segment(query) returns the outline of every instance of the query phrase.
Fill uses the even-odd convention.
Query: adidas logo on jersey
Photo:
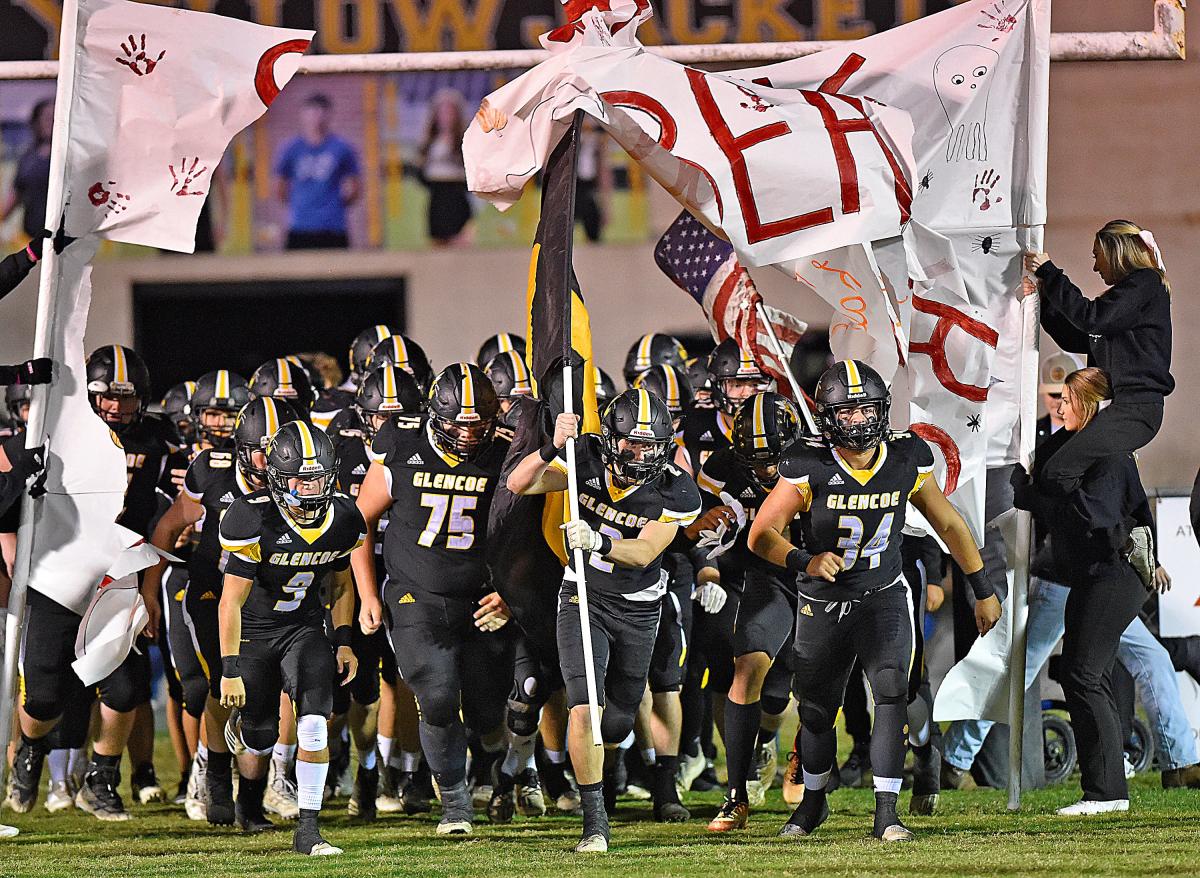
[[[568,602],[572,604],[579,604],[579,598],[577,594],[574,594],[569,597]]]
[[[752,486],[747,486],[741,494],[742,498],[754,499],[756,496],[756,492]]]
[[[293,543],[289,535],[285,533],[280,536],[276,541],[277,545],[283,545]]]
[[[814,616],[811,605],[806,603],[800,611],[801,615],[804,615],[810,617]]]
[[[414,596],[409,592],[404,595],[398,600],[398,604],[412,604],[416,602]]]
[[[600,490],[601,486],[600,481],[598,477],[594,477],[587,480],[585,484],[593,489]]]
[[[838,473],[834,473],[828,481],[828,485],[832,486],[839,485],[843,485],[844,481],[842,477]]]
[[[410,465],[424,465],[424,462],[422,458],[419,453],[415,453],[408,459],[407,464]]]
[[[713,441],[713,434],[709,429],[703,432],[699,438],[699,441],[703,442],[706,441]]]
[[[219,500],[220,503],[234,503],[235,498],[231,491],[227,491]]]
[[[366,471],[366,465],[361,463],[353,469],[351,475],[356,476],[365,475]]]
[[[201,595],[200,600],[217,600],[217,597],[213,591],[210,590],[205,592]]]

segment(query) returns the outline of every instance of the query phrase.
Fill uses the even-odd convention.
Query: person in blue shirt
[[[286,249],[343,248],[349,244],[346,208],[357,200],[362,190],[358,155],[350,144],[330,132],[331,101],[326,95],[318,93],[306,98],[300,113],[302,133],[286,142],[278,154],[275,171],[279,179],[279,198],[289,206],[289,222]]]

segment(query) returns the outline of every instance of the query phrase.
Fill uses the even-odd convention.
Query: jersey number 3
[[[890,512],[883,516],[874,534],[867,543],[863,546],[864,524],[860,517],[848,515],[839,516],[838,527],[848,531],[847,535],[839,537],[838,548],[844,550],[844,569],[849,571],[860,558],[868,560],[870,569],[876,569],[880,563],[880,556],[887,548],[894,519],[894,513]]]
[[[446,548],[453,550],[467,550],[473,545],[475,537],[474,532],[475,528],[473,519],[468,513],[477,507],[478,497],[469,495],[459,495],[451,496],[443,494],[423,493],[420,500],[421,506],[430,508],[430,515],[426,526],[417,539],[418,545],[431,548],[449,519],[447,527]]]
[[[275,612],[292,612],[299,608],[313,582],[316,575],[312,572],[298,572],[287,583],[282,586],[282,590],[287,594],[293,595],[292,600],[277,600],[274,606]]]

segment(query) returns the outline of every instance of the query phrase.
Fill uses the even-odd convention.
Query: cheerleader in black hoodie
[[[1111,673],[1121,635],[1147,599],[1146,587],[1127,558],[1126,545],[1135,526],[1152,526],[1148,502],[1133,457],[1129,452],[1111,454],[1092,462],[1072,496],[1064,497],[1051,490],[1046,478],[1047,462],[1055,460],[1058,449],[1073,444],[1101,426],[1103,414],[1096,415],[1101,401],[1112,396],[1109,381],[1102,369],[1086,368],[1067,376],[1060,407],[1065,426],[1038,448],[1031,482],[1020,467],[1016,467],[1014,505],[1033,511],[1040,530],[1048,534],[1046,546],[1052,554],[1054,569],[1069,573],[1062,658],[1065,674],[1063,685],[1078,747],[1083,800],[1056,812],[1063,816],[1082,816],[1128,810],[1128,792],[1124,769],[1121,726],[1111,686]]]
[[[1044,253],[1026,255],[1026,269],[1035,273],[1041,294],[1043,327],[1063,350],[1089,355],[1089,364],[1105,370],[1111,379],[1113,403],[1098,415],[1092,429],[1071,438],[1054,458],[1047,460],[1043,477],[1047,489],[1064,496],[1076,489],[1093,463],[1110,455],[1135,451],[1154,438],[1162,424],[1164,399],[1175,387],[1170,371],[1172,336],[1169,287],[1160,252],[1151,233],[1126,220],[1113,220],[1097,233],[1093,249],[1096,271],[1110,288],[1096,299],[1088,299]],[[1033,286],[1027,282],[1025,292],[1032,292]]]

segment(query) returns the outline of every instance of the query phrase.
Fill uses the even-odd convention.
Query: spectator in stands
[[[1035,274],[1042,299],[1041,323],[1062,349],[1088,355],[1089,363],[1108,372],[1113,390],[1112,404],[1098,414],[1093,429],[1079,432],[1045,465],[1042,478],[1047,489],[1064,496],[1077,488],[1092,464],[1109,456],[1133,452],[1151,441],[1162,425],[1164,398],[1175,388],[1170,372],[1172,337],[1169,284],[1159,249],[1152,234],[1132,222],[1114,219],[1096,234],[1093,250],[1096,271],[1110,288],[1095,299],[1088,299],[1044,253],[1026,255],[1026,268]],[[1033,287],[1027,282],[1024,287],[1027,294]]]
[[[287,249],[344,248],[349,244],[346,208],[357,201],[361,193],[361,177],[358,157],[353,147],[330,130],[332,103],[326,95],[318,93],[305,99],[300,112],[301,133],[285,143],[279,153],[275,168],[279,185],[279,197],[289,207],[289,224],[286,242]]]
[[[1130,452],[1111,453],[1090,464],[1077,490],[1066,498],[1046,485],[1044,470],[1057,451],[1086,430],[1102,428],[1096,412],[1112,392],[1108,376],[1100,369],[1088,368],[1071,373],[1065,380],[1061,405],[1063,427],[1042,444],[1035,459],[1033,479],[1014,477],[1014,500],[1016,507],[1031,510],[1047,535],[1053,571],[1070,587],[1064,608],[1063,683],[1079,753],[1083,792],[1082,801],[1057,811],[1061,816],[1081,816],[1129,810],[1121,727],[1111,687],[1111,671],[1121,637],[1146,601],[1148,584],[1142,581],[1128,554],[1127,544],[1135,527],[1153,527],[1149,505]]]
[[[36,237],[47,224],[45,215],[50,166],[50,147],[53,128],[54,100],[41,100],[32,109],[29,125],[33,138],[32,143],[18,160],[13,182],[13,188],[0,211],[0,222],[6,220],[19,205],[23,210],[22,227],[25,234],[31,238]]]
[[[426,132],[420,148],[420,162],[421,178],[429,191],[428,217],[428,232],[436,247],[451,245],[463,241],[464,231],[473,214],[467,188],[465,166],[462,151],[462,142],[467,122],[462,95],[453,89],[442,89],[437,92],[431,101]]]

